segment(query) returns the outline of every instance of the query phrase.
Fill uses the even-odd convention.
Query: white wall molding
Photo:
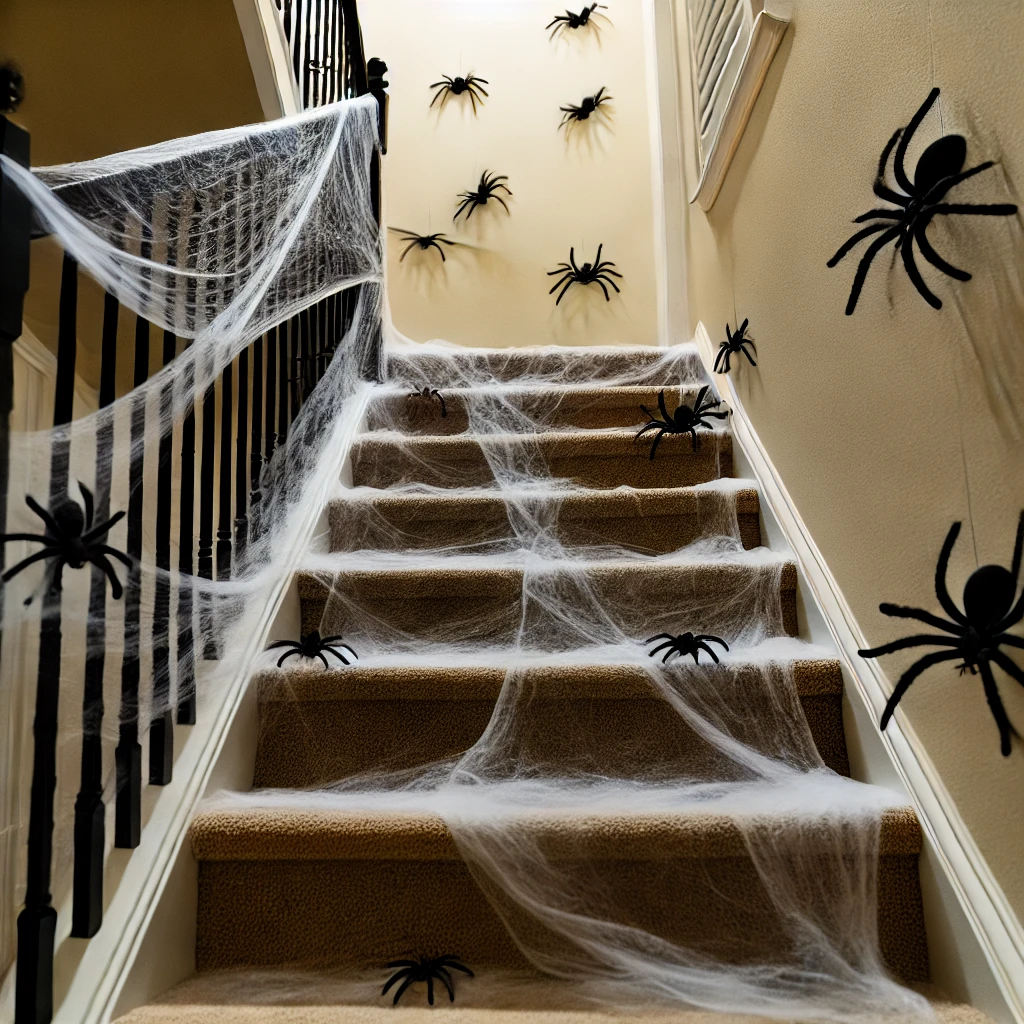
[[[986,958],[1013,1021],[1024,1024],[1024,929],[988,866],[921,741],[899,708],[880,739],[915,806],[927,839],[935,853]],[[867,644],[853,614],[748,417],[728,375],[715,375],[714,382],[732,413],[732,432],[747,458],[757,480],[762,500],[770,507],[821,610],[858,695],[877,723],[891,692],[891,684],[877,663],[860,658],[856,652]],[[695,337],[706,371],[712,374],[716,348],[703,324],[698,321]]]
[[[234,0],[236,13],[265,118],[271,120],[300,112],[302,108],[296,79],[291,66],[291,55],[281,19],[272,0]]]

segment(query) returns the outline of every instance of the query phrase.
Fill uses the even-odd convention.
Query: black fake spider
[[[559,32],[568,28],[575,30],[587,26],[594,12],[599,9],[607,9],[607,6],[595,2],[586,6],[577,14],[566,9],[565,14],[556,16],[544,29],[552,29],[549,39],[554,37]]]
[[[645,641],[645,645],[660,639],[666,641],[653,648],[648,655],[653,658],[658,652],[668,648],[662,660],[664,665],[673,655],[684,656],[692,656],[695,664],[699,664],[699,655],[701,651],[707,652],[715,664],[719,664],[719,659],[707,642],[719,643],[727,652],[730,648],[724,640],[714,635],[700,634],[695,635],[688,632],[675,636],[668,633],[661,633]]]
[[[446,409],[446,405],[443,397],[437,389],[431,389],[429,385],[417,390],[415,390],[406,395],[407,399],[417,399],[429,401],[436,398],[440,405],[441,417],[445,418],[447,414]]]
[[[559,279],[549,291],[549,295],[564,285],[556,300],[556,306],[560,303],[561,299],[573,284],[589,285],[597,282],[604,293],[606,300],[610,302],[610,296],[604,282],[608,282],[618,294],[620,289],[611,278],[612,276],[620,278],[624,276],[611,268],[617,265],[611,261],[601,261],[602,243],[597,250],[597,254],[594,264],[584,263],[581,268],[576,265],[574,257],[574,247],[570,248],[570,262],[559,264],[559,269],[547,273],[547,277],[560,275]]]
[[[392,1005],[397,1005],[404,992],[412,983],[425,981],[427,985],[428,1001],[429,1005],[434,1005],[434,978],[439,979],[448,991],[450,1002],[454,1002],[454,986],[450,971],[454,969],[473,977],[475,973],[449,954],[434,958],[421,957],[417,960],[397,960],[387,963],[387,968],[399,968],[384,985],[381,995],[385,995],[393,985],[401,979],[404,979],[395,994]]]
[[[449,246],[455,246],[460,244],[447,238],[446,234],[441,232],[423,236],[405,229],[389,228],[400,235],[402,241],[409,243],[401,253],[400,262],[404,260],[407,254],[418,245],[421,250],[425,251],[431,247],[435,247],[440,254],[443,262],[447,260],[439,242]]]
[[[701,388],[692,407],[681,401],[671,415],[667,410],[664,390],[659,391],[658,406],[663,418],[660,419],[642,404],[640,409],[652,419],[638,431],[635,437],[639,438],[648,431],[657,430],[650,452],[650,460],[653,462],[658,445],[665,433],[690,434],[692,449],[695,453],[700,445],[697,428],[702,426],[711,430],[712,424],[706,422],[706,418],[726,419],[729,413],[711,411],[722,403],[717,400],[707,400],[710,385],[706,385]]]
[[[733,335],[727,322],[726,327],[727,341],[720,342],[720,348],[715,360],[714,369],[716,373],[730,373],[730,359],[732,355],[744,355],[753,366],[757,365],[746,346],[753,350],[756,355],[756,347],[752,338],[745,336],[749,322],[746,318]]]
[[[935,309],[941,308],[942,301],[929,290],[918,269],[913,248],[916,242],[924,259],[948,276],[963,281],[971,280],[971,274],[950,264],[936,252],[926,236],[926,230],[934,217],[940,215],[973,215],[1006,216],[1018,212],[1014,204],[981,205],[970,203],[953,204],[940,202],[955,185],[995,165],[991,160],[964,171],[967,143],[962,135],[950,135],[937,139],[924,150],[916,165],[913,184],[909,179],[903,164],[910,141],[939,94],[939,88],[934,88],[905,129],[897,128],[882,152],[873,189],[875,195],[898,207],[872,209],[854,219],[854,223],[881,219],[851,236],[827,263],[829,268],[835,267],[859,241],[873,234],[878,235],[866,249],[857,268],[846,309],[846,316],[853,313],[872,261],[884,246],[894,239],[911,282],[926,301]],[[902,193],[887,186],[884,181],[889,155],[896,146],[892,172]]]
[[[467,92],[471,100],[475,114],[478,100],[483,105],[483,97],[489,96],[488,91],[482,88],[481,83],[489,84],[488,80],[482,79],[470,73],[465,77],[455,77],[443,76],[442,80],[434,83],[428,87],[437,90],[430,104],[431,108],[441,97],[441,108],[445,105],[449,95],[460,95]]]
[[[130,569],[132,561],[126,554],[102,542],[112,527],[126,515],[121,510],[99,525],[93,525],[94,511],[93,493],[84,485],[78,484],[83,497],[84,508],[68,496],[58,501],[52,509],[46,510],[30,496],[26,496],[27,505],[44,523],[46,530],[44,534],[10,533],[0,535],[0,542],[23,541],[38,542],[44,545],[42,549],[24,559],[6,571],[0,579],[5,583],[30,565],[40,560],[53,559],[51,587],[55,588],[61,580],[65,564],[76,570],[89,563],[101,569],[110,581],[112,597],[120,600],[123,590],[109,558],[114,558]],[[23,603],[28,606],[34,598],[31,594]]]
[[[573,123],[585,121],[605,103],[613,99],[610,95],[604,95],[606,87],[602,87],[598,92],[591,96],[584,97],[580,105],[567,105],[560,107],[563,117],[558,127],[571,127]]]
[[[493,199],[502,205],[509,214],[510,212],[506,203],[497,193],[497,189],[503,189],[511,197],[511,191],[503,182],[508,180],[507,175],[490,175],[486,169],[481,176],[479,184],[475,191],[467,191],[459,194],[458,198],[463,200],[453,218],[454,222],[468,207],[467,221],[472,215],[476,207],[486,205],[489,199]]]
[[[342,636],[337,635],[321,638],[319,630],[315,629],[298,641],[282,640],[269,644],[267,650],[278,648],[289,648],[277,662],[277,668],[282,667],[284,661],[293,656],[310,659],[319,658],[326,669],[330,667],[324,653],[330,653],[347,666],[351,664],[337,648],[344,648],[358,661],[358,656],[348,644],[340,643]]]
[[[952,600],[945,585],[949,559],[961,527],[960,521],[952,524],[939,555],[935,578],[936,596],[949,620],[919,608],[882,603],[878,608],[887,616],[918,620],[952,635],[918,634],[858,652],[864,658],[874,658],[906,648],[935,645],[952,648],[925,655],[912,664],[898,681],[881,717],[880,728],[885,729],[900,700],[915,679],[927,669],[944,661],[962,659],[960,674],[980,672],[985,695],[1000,734],[1002,755],[1007,757],[1011,751],[1011,735],[1018,735],[1009,720],[994,679],[990,663],[994,662],[1015,680],[1024,685],[1024,671],[1000,648],[1003,644],[1024,649],[1024,638],[1004,632],[1024,619],[1024,592],[1016,596],[1024,544],[1024,515],[1022,511],[1018,524],[1011,569],[996,565],[981,566],[970,575],[964,587],[962,612]]]

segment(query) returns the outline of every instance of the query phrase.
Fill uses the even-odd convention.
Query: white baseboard
[[[936,864],[971,929],[991,973],[991,985],[984,978],[974,979],[970,1001],[996,1019],[1024,1024],[1024,930],[966,826],[924,747],[899,709],[880,738],[921,820],[930,857]],[[762,501],[775,517],[826,624],[860,700],[877,723],[891,692],[891,684],[877,663],[860,658],[856,652],[867,644],[854,616],[760,440],[727,374],[714,374],[715,346],[702,322],[697,324],[695,339],[705,367],[732,413],[732,433],[757,480]]]

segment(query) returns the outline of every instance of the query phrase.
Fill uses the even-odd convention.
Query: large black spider
[[[549,39],[553,38],[559,31],[563,31],[568,28],[575,30],[587,26],[597,9],[607,9],[607,6],[595,2],[585,6],[577,15],[567,9],[564,14],[556,16],[544,29],[552,29]],[[605,17],[599,15],[596,17]]]
[[[605,87],[601,87],[594,95],[584,97],[580,105],[567,105],[560,107],[563,117],[559,125],[559,129],[566,126],[570,127],[574,123],[585,121],[603,105],[614,98],[609,95],[605,95]]]
[[[897,209],[887,208],[872,209],[854,219],[854,224],[880,218],[882,223],[874,223],[852,235],[827,263],[829,268],[835,267],[859,241],[873,234],[878,234],[865,251],[858,266],[846,308],[847,316],[853,313],[872,261],[884,246],[894,239],[911,282],[926,301],[936,309],[942,308],[942,301],[929,290],[918,269],[913,248],[916,243],[926,261],[948,276],[963,281],[971,280],[971,274],[950,264],[935,251],[925,232],[936,215],[975,215],[1004,216],[1016,213],[1018,206],[1011,204],[982,205],[970,203],[953,204],[940,202],[955,185],[995,165],[990,159],[964,172],[967,144],[963,136],[951,135],[939,138],[927,147],[916,164],[913,184],[909,179],[903,164],[910,141],[939,94],[939,88],[934,88],[905,129],[897,128],[882,152],[873,189],[876,196],[897,205]],[[902,193],[890,188],[883,180],[894,145],[893,173]]]
[[[99,525],[93,525],[94,511],[93,493],[84,484],[78,484],[83,497],[84,508],[68,496],[58,501],[52,509],[46,510],[30,496],[26,496],[26,504],[43,522],[46,528],[45,534],[7,533],[0,535],[0,542],[23,541],[38,542],[44,545],[42,549],[24,559],[6,571],[0,579],[5,583],[30,565],[40,560],[53,559],[51,588],[55,588],[61,580],[65,564],[76,570],[89,563],[101,569],[110,581],[112,597],[116,600],[122,596],[123,590],[109,558],[115,558],[130,569],[132,561],[126,554],[102,542],[112,527],[126,515],[121,510]],[[34,598],[31,594],[23,603],[28,606]]]
[[[399,968],[384,985],[381,995],[385,995],[398,980],[404,979],[395,994],[392,1005],[397,1005],[404,992],[412,983],[425,981],[427,985],[428,999],[429,1006],[434,1004],[434,978],[439,979],[448,991],[450,1002],[454,1002],[454,985],[450,972],[451,968],[465,973],[470,977],[474,976],[474,972],[457,960],[453,955],[447,954],[434,958],[421,957],[417,960],[405,959],[392,961],[387,964],[387,968]]]
[[[421,250],[425,251],[431,247],[435,247],[440,254],[443,262],[447,260],[439,242],[449,246],[455,246],[460,244],[452,240],[448,239],[445,233],[441,232],[423,236],[405,229],[395,228],[389,228],[399,234],[403,242],[409,243],[400,255],[400,262],[404,260],[407,254],[418,245]]]
[[[716,373],[730,373],[730,359],[732,355],[744,355],[753,366],[757,365],[746,346],[753,350],[756,355],[756,347],[752,338],[745,336],[749,322],[746,318],[733,335],[727,322],[726,327],[727,341],[720,342],[720,348],[715,360],[714,369]]]
[[[649,459],[653,462],[659,442],[666,433],[690,434],[692,449],[695,453],[699,448],[698,426],[711,429],[712,425],[705,420],[709,418],[726,419],[729,413],[711,411],[722,403],[718,400],[707,400],[710,385],[703,385],[692,407],[681,401],[671,415],[667,410],[664,390],[659,391],[658,406],[663,418],[660,419],[642,404],[640,409],[652,419],[638,431],[635,437],[639,438],[648,431],[656,429],[657,433],[652,444]]]
[[[623,275],[611,269],[617,265],[611,261],[601,261],[603,243],[598,246],[596,258],[593,264],[585,263],[580,267],[576,265],[574,257],[574,246],[570,250],[570,261],[561,263],[556,271],[547,272],[547,276],[560,275],[559,279],[549,291],[549,295],[562,288],[556,300],[556,306],[560,303],[561,299],[573,284],[589,285],[597,282],[604,293],[607,302],[611,299],[605,284],[610,284],[616,293],[620,293],[620,289],[611,278],[616,277],[622,279]]]
[[[658,640],[665,640],[649,652],[649,656],[654,657],[658,652],[668,648],[662,660],[664,665],[673,655],[684,656],[692,656],[695,664],[699,664],[699,655],[701,651],[707,652],[715,664],[719,664],[719,658],[707,642],[714,642],[720,644],[728,652],[729,646],[724,640],[714,635],[700,634],[695,635],[689,632],[674,636],[668,633],[661,633],[646,640],[645,645]]]
[[[320,658],[325,668],[330,668],[324,652],[334,655],[346,666],[351,664],[337,648],[344,648],[358,661],[358,656],[348,644],[340,643],[342,636],[337,635],[321,638],[319,630],[315,629],[298,641],[282,640],[269,644],[267,650],[278,648],[289,648],[277,662],[277,668],[282,667],[284,661],[293,656],[310,659]]]
[[[407,399],[416,399],[430,401],[436,398],[440,405],[441,417],[445,418],[447,414],[446,409],[446,405],[443,397],[437,389],[431,389],[428,385],[418,390],[415,390],[407,394]]]
[[[441,97],[441,108],[445,105],[449,95],[460,95],[467,92],[471,100],[475,114],[478,100],[483,105],[483,97],[489,96],[488,90],[483,89],[480,83],[489,84],[488,80],[482,79],[470,73],[465,77],[458,77],[452,78],[446,75],[439,81],[432,84],[428,87],[437,90],[429,106],[433,107],[437,100]]]
[[[907,648],[932,645],[952,648],[924,655],[902,674],[887,703],[880,721],[880,729],[885,729],[900,700],[915,679],[927,669],[944,661],[962,659],[960,674],[980,672],[985,695],[1000,733],[1002,755],[1009,756],[1011,749],[1011,735],[1018,735],[1009,720],[994,679],[990,663],[994,662],[1015,680],[1024,685],[1024,671],[1000,648],[1001,644],[1024,649],[1024,638],[1004,632],[1024,618],[1024,592],[1016,596],[1024,544],[1024,515],[1022,511],[1018,524],[1011,568],[994,565],[981,566],[970,575],[964,587],[962,612],[952,600],[945,585],[949,559],[961,527],[961,522],[953,522],[940,552],[935,575],[935,594],[949,620],[918,608],[883,603],[878,607],[886,616],[915,619],[952,635],[918,634],[858,652],[862,657],[873,658]]]
[[[459,194],[458,198],[463,200],[453,218],[454,222],[468,206],[467,221],[471,217],[476,207],[486,205],[490,199],[494,199],[504,207],[507,213],[511,213],[503,198],[496,194],[498,189],[504,189],[508,195],[512,195],[511,191],[503,182],[508,180],[507,175],[490,175],[486,169],[481,176],[479,184],[475,191],[467,191]]]

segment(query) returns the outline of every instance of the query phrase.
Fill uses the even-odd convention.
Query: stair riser
[[[541,447],[538,458],[552,478],[569,480],[582,487],[609,488],[624,486],[639,488],[686,487],[733,475],[731,439],[728,435],[717,435],[720,439],[716,446],[714,436],[705,434],[696,454],[691,449],[689,437],[677,436],[664,437],[654,461],[649,459],[649,446],[640,441],[627,453],[602,457],[598,455],[549,453]],[[494,483],[494,473],[483,452],[477,445],[467,445],[451,456],[439,450],[422,451],[407,445],[357,442],[353,449],[352,462],[353,483],[357,486],[387,488],[416,483],[437,487],[462,487],[487,486]]]
[[[306,575],[299,579],[303,634],[317,627],[323,635],[343,635],[357,647],[361,637],[379,646],[401,648],[404,637],[415,641],[512,643],[521,630],[526,647],[538,629],[543,630],[543,645],[551,650],[560,646],[562,635],[567,648],[579,646],[583,638],[569,625],[561,626],[544,610],[544,602],[557,591],[557,600],[582,609],[586,595],[581,595],[575,581],[537,580],[530,583],[531,599],[523,604],[521,578],[487,579],[483,573],[438,585],[429,580],[403,579],[401,574],[361,577],[349,573],[338,578],[329,597],[325,584]],[[761,637],[797,634],[796,575],[791,566],[784,569],[779,589],[774,588],[779,579],[769,571],[738,570],[690,572],[688,567],[653,573],[637,569],[591,576],[587,579],[601,612],[627,635],[642,639],[666,631],[675,635],[685,630],[734,638],[735,623],[725,616],[734,600],[740,608],[754,600],[767,614],[760,626]],[[687,606],[687,622],[680,621],[679,608]]]
[[[378,967],[394,957],[428,951],[453,952],[473,968],[501,967],[525,970],[529,965],[462,861],[333,860],[329,861],[209,861],[200,863],[197,966],[200,971],[263,967],[298,966],[319,969]],[[711,859],[679,857],[670,860],[564,863],[568,878],[614,893],[616,907],[630,908],[625,922],[723,962],[777,961],[786,950],[786,939],[752,862],[735,856]],[[888,968],[905,982],[927,981],[928,967],[916,856],[881,856],[878,877],[880,947]],[[511,910],[516,925],[544,941],[564,941],[537,934],[536,926]],[[832,860],[822,861],[821,872],[835,870]]]

